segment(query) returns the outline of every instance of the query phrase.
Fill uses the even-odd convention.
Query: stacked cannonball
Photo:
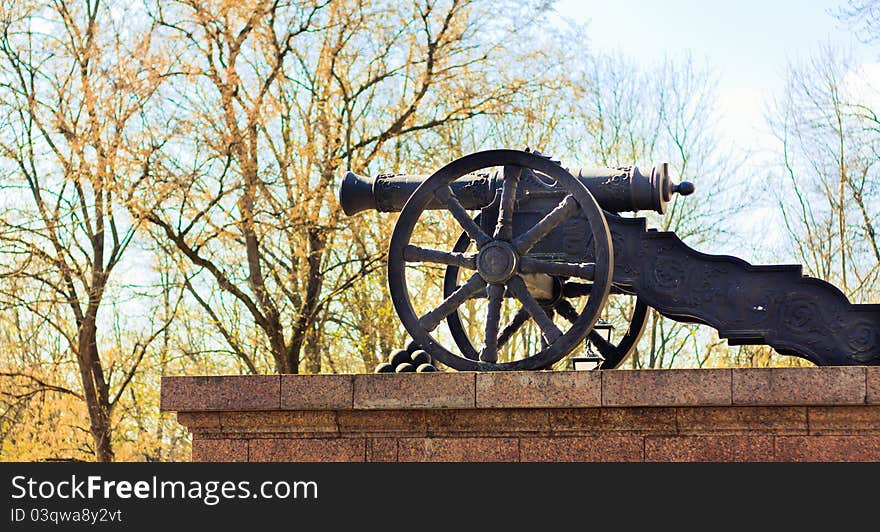
[[[435,372],[440,370],[433,365],[430,355],[425,351],[421,349],[419,345],[412,341],[410,341],[405,350],[401,349],[392,352],[387,362],[378,364],[374,371],[377,373],[394,373],[417,372]]]

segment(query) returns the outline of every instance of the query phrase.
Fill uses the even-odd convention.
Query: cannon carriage
[[[385,174],[370,180],[349,172],[341,183],[339,201],[347,216],[369,209],[400,213],[388,249],[388,281],[394,308],[410,336],[434,359],[454,369],[471,371],[546,369],[581,347],[587,338],[602,356],[601,368],[616,368],[639,342],[649,307],[672,319],[712,326],[731,344],[767,344],[783,354],[799,356],[819,365],[880,364],[880,305],[853,305],[834,285],[803,275],[798,265],[755,266],[735,257],[700,253],[684,244],[674,233],[648,229],[645,218],[619,216],[624,212],[652,211],[663,214],[674,194],[685,196],[695,192],[691,182],[673,183],[665,163],[644,172],[635,166],[570,170],[536,151],[494,150],[470,154],[452,162],[431,175]],[[405,273],[406,263],[432,263],[444,266],[443,299],[438,306],[419,316],[414,309]],[[446,209],[462,227],[462,234],[451,250],[429,248],[411,243],[416,223],[426,210]],[[628,295],[636,298],[628,329],[617,341],[608,341],[594,329],[611,293]],[[538,326],[542,340],[540,349],[500,363],[497,351],[529,320]],[[457,309],[472,297],[488,300],[482,337],[475,342],[466,332]],[[445,319],[458,353],[445,346],[432,334]],[[500,313],[504,300],[516,300],[520,309],[504,324]],[[564,331],[553,319],[557,314],[569,323]]]

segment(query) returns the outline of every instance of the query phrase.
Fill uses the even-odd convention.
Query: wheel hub
[[[485,245],[478,254],[476,263],[478,272],[483,279],[489,283],[501,283],[510,279],[516,271],[519,257],[517,253],[509,243],[499,240],[495,240]]]

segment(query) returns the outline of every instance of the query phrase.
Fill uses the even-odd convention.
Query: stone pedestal
[[[177,412],[179,422],[192,432],[193,461],[787,461],[880,461],[880,367],[810,368],[531,372],[187,377],[166,377],[162,379],[161,409]]]

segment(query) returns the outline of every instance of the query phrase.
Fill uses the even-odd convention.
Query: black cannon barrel
[[[668,163],[662,163],[652,168],[651,173],[645,174],[636,166],[612,168],[603,167],[570,169],[569,171],[583,183],[604,210],[611,212],[632,212],[647,210],[663,213],[673,194],[689,195],[695,190],[691,182],[673,183],[669,176]],[[417,187],[427,179],[430,175],[382,174],[371,179],[348,171],[340,185],[339,200],[345,214],[349,216],[370,209],[382,212],[399,212]],[[463,206],[469,210],[483,209],[492,202],[501,185],[500,173],[477,173],[463,176],[452,183],[451,188]],[[437,209],[446,207],[438,200],[434,199],[426,208]]]

